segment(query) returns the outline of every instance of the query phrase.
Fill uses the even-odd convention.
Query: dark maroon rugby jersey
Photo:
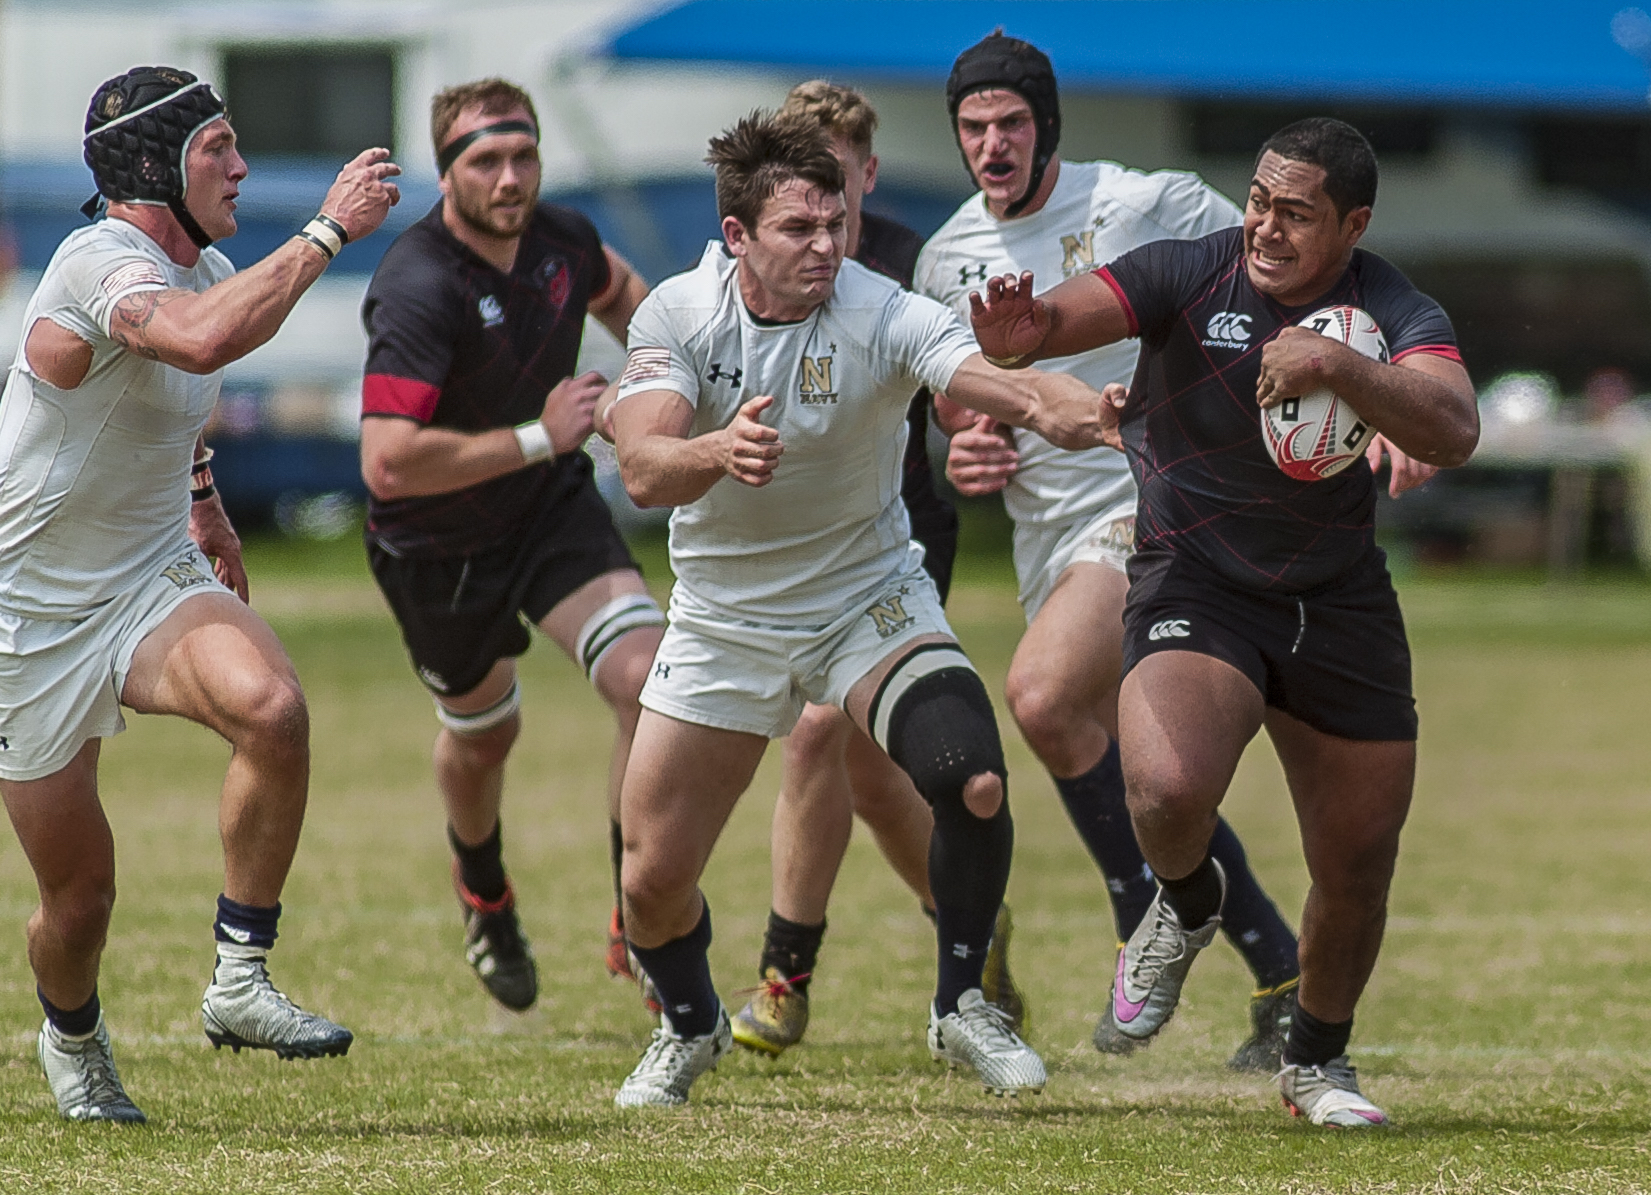
[[[601,241],[590,221],[572,209],[541,202],[523,235],[512,270],[507,276],[464,245],[443,225],[441,204],[397,237],[385,254],[367,290],[362,315],[369,342],[362,397],[363,414],[400,417],[467,433],[517,425],[538,417],[550,390],[575,370],[589,300],[607,289],[611,276]],[[537,464],[453,493],[368,503],[368,534],[391,553],[418,556],[454,556],[495,545],[532,519],[541,508],[591,476],[589,459],[581,452]]]
[[[903,464],[902,499],[908,510],[914,537],[920,540],[957,531],[957,516],[953,506],[938,495],[927,447],[931,395],[925,387],[914,396],[907,412],[908,440]],[[904,289],[911,289],[922,239],[918,234],[894,220],[863,212],[859,243],[854,258],[858,263],[899,283]]]
[[[1232,227],[1193,241],[1165,240],[1138,247],[1097,272],[1118,294],[1142,348],[1120,428],[1140,495],[1136,523],[1137,549],[1185,553],[1232,584],[1248,589],[1298,593],[1324,585],[1374,560],[1375,479],[1362,458],[1332,477],[1310,483],[1291,479],[1274,464],[1263,440],[1256,394],[1263,344],[1321,307],[1348,304],[1369,311],[1385,336],[1393,362],[1422,351],[1460,361],[1452,327],[1443,310],[1382,258],[1357,248],[1344,275],[1326,295],[1304,307],[1284,307],[1253,288],[1243,262],[1243,229]]]

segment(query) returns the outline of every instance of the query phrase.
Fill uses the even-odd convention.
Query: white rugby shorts
[[[31,619],[0,613],[0,778],[22,782],[50,776],[68,765],[88,739],[112,737],[126,728],[119,700],[134,654],[142,640],[184,601],[204,593],[232,593],[214,577],[211,564],[195,545],[187,542],[148,582],[100,606],[81,619]]]
[[[1134,550],[1135,501],[1133,497],[1090,518],[1055,524],[1015,524],[1013,560],[1020,587],[1019,599],[1029,624],[1036,616],[1063,573],[1076,563],[1097,563],[1124,573]]]
[[[644,707],[689,723],[777,738],[789,734],[807,703],[841,706],[854,684],[917,637],[936,634],[954,638],[931,578],[919,568],[896,573],[867,600],[858,602],[833,623],[817,627],[782,627],[738,621],[708,609],[679,585],[672,593],[668,626],[639,699]]]

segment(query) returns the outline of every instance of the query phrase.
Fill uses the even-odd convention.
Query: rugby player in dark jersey
[[[934,821],[930,810],[904,772],[836,707],[809,705],[786,741],[784,778],[772,822],[772,904],[758,967],[761,985],[731,1023],[736,1043],[775,1056],[801,1040],[809,1019],[808,986],[825,930],[828,899],[847,848],[856,812],[867,824],[883,854],[930,914],[934,907],[928,881],[928,851]],[[871,145],[878,118],[863,94],[817,79],[791,89],[781,113],[821,123],[846,174],[847,256],[910,289],[922,238],[904,225],[862,210],[863,199],[876,187],[877,160]],[[943,603],[948,593],[956,549],[958,522],[955,508],[938,494],[927,450],[931,397],[925,389],[912,397],[901,491],[915,540],[925,546],[923,568],[933,578]],[[1020,1018],[1020,997],[1007,971],[1007,923],[1001,919],[985,969],[984,997]]]
[[[1461,465],[1478,442],[1476,399],[1445,313],[1384,260],[1357,247],[1376,199],[1377,166],[1365,138],[1342,122],[1316,117],[1284,128],[1262,146],[1242,226],[1192,241],[1156,241],[1034,299],[1031,275],[993,279],[973,304],[976,335],[989,358],[1018,365],[1136,336],[1143,346],[1132,386],[1107,388],[1141,496],[1125,631],[1120,733],[1132,821],[1161,892],[1121,957],[1112,1007],[1121,1031],[1149,1037],[1173,1012],[1190,963],[1218,928],[1225,880],[1208,852],[1219,805],[1246,745],[1264,725],[1283,766],[1295,804],[1312,884],[1301,921],[1301,983],[1279,1078],[1286,1105],[1315,1123],[1355,1127],[1387,1123],[1385,1114],[1361,1094],[1346,1052],[1355,1008],[1379,951],[1399,837],[1413,791],[1417,723],[1404,625],[1373,529],[1376,483],[1363,459],[1323,481],[1296,482],[1275,466],[1261,440],[1260,409],[1328,387],[1383,436],[1397,467]],[[1342,303],[1367,310],[1385,334],[1391,362],[1379,362],[1299,325],[1315,309]]]
[[[363,386],[362,462],[371,497],[366,538],[371,568],[400,625],[415,669],[434,696],[440,724],[433,761],[448,817],[455,886],[466,916],[466,957],[491,994],[508,1008],[525,1009],[537,998],[537,975],[502,862],[499,818],[504,762],[521,726],[515,658],[530,646],[529,624],[543,632],[581,666],[618,721],[608,794],[615,872],[618,857],[617,793],[639,709],[637,699],[664,621],[595,487],[591,462],[581,451],[605,379],[594,373],[573,377],[587,311],[620,339],[647,287],[579,212],[539,201],[538,121],[527,93],[496,78],[444,90],[432,102],[432,129],[441,175],[442,203],[393,242],[369,286],[362,312],[370,344]],[[609,969],[628,970],[617,910],[610,931]]]

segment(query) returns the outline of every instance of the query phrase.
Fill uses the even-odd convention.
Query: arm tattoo
[[[111,337],[124,348],[152,360],[159,360],[159,352],[147,342],[147,329],[160,308],[177,299],[195,292],[175,288],[162,290],[142,291],[127,295],[116,303],[111,320]]]

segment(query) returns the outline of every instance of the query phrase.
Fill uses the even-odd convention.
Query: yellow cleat
[[[1016,985],[1009,968],[1009,946],[1013,928],[1011,912],[1007,904],[1002,904],[998,912],[983,971],[981,989],[986,1002],[994,1005],[1008,1017],[1011,1030],[1017,1035],[1023,1035],[1029,1025],[1029,1012],[1022,994]]]
[[[764,970],[763,983],[750,991],[752,998],[732,1019],[732,1039],[743,1047],[774,1057],[801,1041],[810,1019],[807,990],[794,986],[807,975],[787,979],[774,967]]]

